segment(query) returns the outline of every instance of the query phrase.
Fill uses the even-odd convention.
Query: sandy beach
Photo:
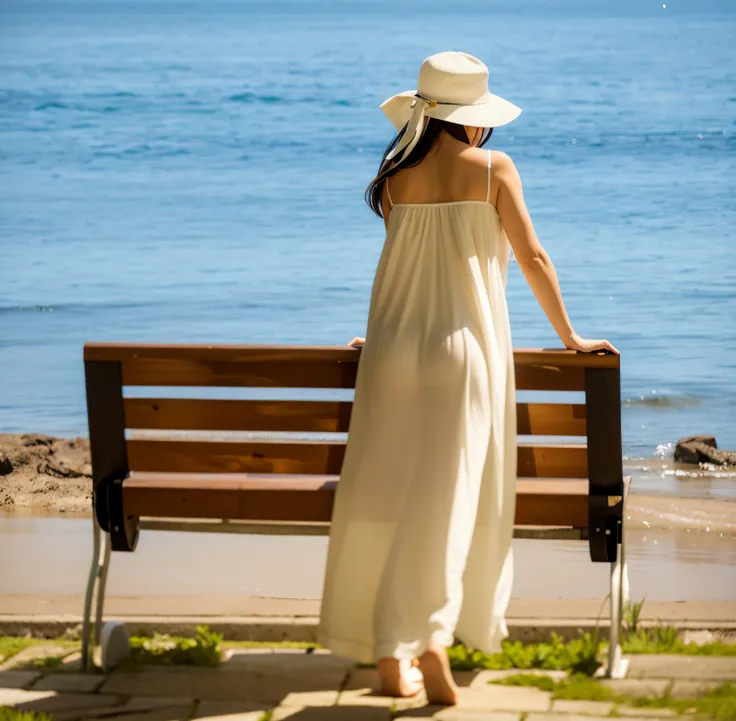
[[[0,475],[0,512],[27,515],[50,516],[89,515],[91,504],[91,470],[88,439],[64,439],[35,434],[0,434],[0,458],[7,458],[13,469],[5,475]],[[660,530],[671,529],[712,532],[736,536],[736,502],[719,498],[690,498],[650,493],[651,484],[644,485],[648,492],[636,492],[636,482],[626,510],[629,528]]]
[[[14,552],[0,554],[0,578],[4,578],[2,596],[30,609],[29,599],[49,599],[55,593],[77,599],[84,586],[91,552],[89,451],[87,439],[63,439],[34,435],[0,435],[0,453],[11,462],[12,472],[0,476],[0,546]],[[111,597],[140,598],[144,609],[157,608],[162,597],[186,598],[203,592],[213,597],[318,599],[321,594],[328,538],[145,532],[135,554],[115,554],[109,589]],[[669,486],[657,487],[655,474],[639,480],[634,469],[634,488],[625,511],[633,597],[647,597],[651,602],[734,603],[733,569],[736,557],[736,503],[721,496],[704,497],[701,477],[697,497],[667,494]],[[517,570],[514,593],[516,601],[566,599],[570,602],[596,601],[598,605],[608,592],[608,565],[591,565],[586,542],[514,539]],[[167,603],[162,606],[174,614],[178,604]]]
[[[63,439],[37,434],[0,434],[0,511],[8,513],[19,510],[50,514],[90,512],[91,496],[91,465],[88,439]]]

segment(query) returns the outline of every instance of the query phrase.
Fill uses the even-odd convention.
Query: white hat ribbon
[[[436,107],[438,101],[425,98],[417,93],[412,103],[412,112],[408,122],[404,129],[398,144],[394,147],[386,157],[387,161],[392,160],[395,156],[404,151],[403,158],[406,158],[412,151],[423,134],[427,108],[432,107]]]
[[[489,92],[488,84],[489,70],[482,61],[466,53],[452,51],[435,54],[424,60],[420,68],[416,89],[399,93],[386,100],[379,106],[394,126],[401,134],[396,145],[386,156],[387,161],[400,162],[412,152],[425,131],[427,117],[442,121],[471,127],[490,128],[504,125],[517,118],[521,111],[517,106]]]

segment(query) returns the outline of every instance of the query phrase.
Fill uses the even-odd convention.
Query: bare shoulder
[[[511,157],[507,154],[501,151],[494,150],[492,153],[492,166],[493,172],[497,179],[502,184],[507,185],[510,183],[518,183],[520,179],[518,171]]]
[[[469,179],[476,195],[485,194],[485,190],[487,186],[488,176],[489,150],[483,148],[473,147],[469,147],[462,152],[461,156],[461,162],[464,163],[464,171]],[[494,162],[492,157],[491,163]]]
[[[465,162],[480,169],[487,170],[488,160],[488,150],[472,146],[464,150],[461,155]]]

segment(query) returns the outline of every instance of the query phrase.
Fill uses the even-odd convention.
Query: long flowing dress
[[[335,499],[318,640],[335,653],[368,663],[387,656],[408,660],[422,654],[428,644],[452,645],[454,635],[469,647],[495,653],[506,634],[505,615],[512,586],[512,541],[515,506],[516,454],[515,378],[505,287],[510,248],[495,207],[490,203],[490,151],[488,200],[393,205],[372,291],[365,344],[360,359],[346,453]]]

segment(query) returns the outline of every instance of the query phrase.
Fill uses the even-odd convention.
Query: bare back
[[[467,145],[449,136],[444,136],[442,140],[418,165],[401,170],[389,178],[383,189],[382,200],[384,219],[387,225],[392,205],[415,204],[442,203],[474,200],[483,201],[488,198],[488,151]],[[495,207],[498,194],[498,188],[491,173],[490,201]]]

